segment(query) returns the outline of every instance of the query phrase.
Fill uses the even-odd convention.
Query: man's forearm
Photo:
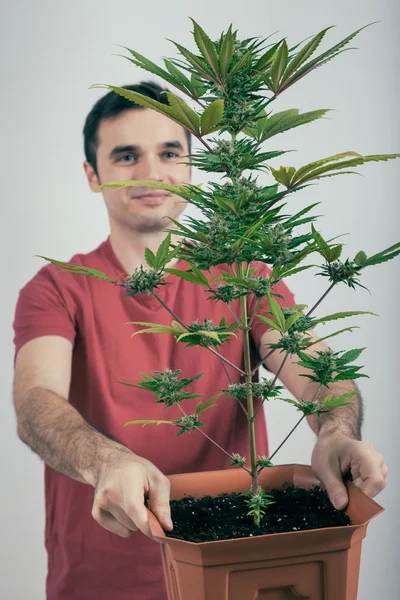
[[[25,399],[18,412],[18,433],[21,440],[40,456],[47,465],[56,471],[68,477],[94,486],[100,469],[103,463],[111,460],[123,451],[130,452],[127,448],[107,438],[87,423],[78,412],[65,400],[50,390],[35,388],[29,392],[29,397]]]
[[[354,381],[339,381],[341,382],[331,383],[329,387],[322,386],[315,399],[322,400],[328,395],[331,394],[335,397],[351,391],[357,391],[357,395],[355,395],[349,399],[350,404],[332,409],[324,413],[320,416],[314,415],[307,417],[309,425],[316,435],[333,433],[334,432],[341,432],[357,440],[361,440],[361,428],[363,420],[363,404],[360,392]],[[304,400],[311,400],[314,396],[320,384],[309,381],[304,394]]]

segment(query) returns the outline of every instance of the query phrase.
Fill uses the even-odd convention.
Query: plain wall
[[[359,27],[375,21],[380,22],[362,32],[351,45],[360,49],[346,52],[292,87],[273,104],[274,111],[297,107],[303,111],[332,107],[328,118],[271,139],[270,149],[298,149],[271,164],[297,165],[347,150],[368,154],[399,152],[398,78],[400,7],[398,0],[279,1],[217,2],[138,2],[134,0],[68,0],[15,0],[0,3],[1,135],[2,200],[1,205],[1,391],[1,524],[0,597],[5,600],[43,600],[47,557],[44,550],[43,465],[17,438],[11,392],[13,371],[12,322],[18,291],[43,263],[32,255],[42,254],[68,260],[74,253],[90,251],[108,236],[108,224],[101,196],[90,193],[82,169],[83,154],[81,132],[85,116],[102,91],[88,89],[92,83],[124,84],[153,77],[116,55],[122,51],[116,44],[128,46],[157,62],[162,57],[178,57],[168,37],[195,51],[189,14],[215,38],[232,23],[242,37],[287,36],[292,46],[330,25],[338,26],[329,32],[322,48],[329,47]],[[367,347],[359,361],[371,379],[358,380],[365,402],[364,438],[384,454],[390,469],[388,488],[376,498],[387,510],[371,524],[363,547],[359,599],[365,600],[397,598],[399,545],[394,535],[400,528],[398,505],[400,486],[398,441],[400,416],[398,396],[399,326],[398,304],[400,259],[366,270],[361,282],[371,291],[338,287],[324,301],[317,315],[344,310],[376,311],[381,317],[363,316],[351,320],[361,328],[332,341],[333,349]],[[322,215],[317,226],[326,238],[346,233],[344,256],[353,257],[360,248],[370,255],[397,242],[400,237],[398,198],[400,162],[370,164],[358,170],[365,176],[330,177],[290,198],[290,211],[320,200],[314,213]],[[276,463],[309,463],[315,437],[304,423],[276,457]],[[271,403],[266,409],[272,451],[299,418],[292,406]],[[299,303],[313,304],[326,289],[326,278],[315,277],[311,269],[287,280]],[[205,173],[195,172],[194,182],[205,181]],[[321,335],[336,329],[327,325],[318,330]],[[259,181],[271,181],[266,174]]]

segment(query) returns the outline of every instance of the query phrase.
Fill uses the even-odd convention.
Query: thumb
[[[334,507],[338,510],[344,510],[348,503],[348,495],[347,490],[343,482],[339,461],[338,459],[333,463],[327,462],[319,467],[318,472],[316,474],[325,486],[329,498]]]
[[[172,530],[173,528],[171,517],[169,498],[170,497],[169,490],[169,486],[162,483],[158,483],[153,485],[150,489],[148,494],[150,509],[160,522],[164,529]]]

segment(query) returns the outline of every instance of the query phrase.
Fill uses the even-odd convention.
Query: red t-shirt
[[[69,401],[91,425],[152,462],[165,474],[212,470],[229,468],[227,457],[200,433],[190,432],[176,438],[176,430],[171,426],[123,426],[127,421],[135,419],[173,419],[182,415],[177,407],[167,408],[154,402],[151,392],[121,385],[116,381],[137,382],[141,373],[181,369],[183,378],[203,373],[188,391],[202,394],[207,399],[229,384],[219,359],[206,349],[197,346],[190,348],[167,335],[142,334],[132,338],[130,334],[140,327],[126,324],[133,321],[155,322],[170,325],[172,317],[153,296],[140,294],[132,297],[122,297],[126,291],[107,282],[92,278],[64,272],[47,263],[20,292],[14,324],[16,353],[29,340],[46,335],[59,335],[74,343]],[[93,497],[92,487],[68,478],[45,466],[46,526],[45,543],[48,554],[47,599],[54,600],[163,600],[167,598],[162,569],[159,545],[137,531],[127,540],[105,530],[91,516]],[[222,302],[206,301],[210,294],[202,293],[198,286],[179,278],[167,276],[168,284],[157,289],[163,301],[187,324],[210,317],[215,324],[225,315],[229,324],[233,319],[229,308]],[[223,395],[216,401],[219,406],[204,413],[205,432],[228,452],[249,456],[247,421],[244,413],[236,401]],[[90,254],[74,256],[70,262],[96,268],[116,279],[124,270],[115,255],[108,239]],[[221,348],[222,354],[233,363],[243,368],[242,338],[240,332]],[[260,411],[256,424],[257,453],[269,455],[264,412]],[[267,326],[255,321],[252,331],[253,359],[261,337]],[[293,306],[295,297],[281,281],[276,290],[286,299],[281,305]],[[184,400],[186,412],[192,413],[199,399]],[[239,373],[227,365],[232,381],[239,382]],[[269,274],[270,270],[261,263],[255,263],[261,273]],[[236,314],[240,314],[239,300],[232,304]],[[182,261],[176,268],[186,269],[188,265]],[[255,302],[249,299],[249,314]],[[216,274],[221,270],[217,267],[211,270]]]

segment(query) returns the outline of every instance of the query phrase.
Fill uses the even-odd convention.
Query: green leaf
[[[122,88],[109,85],[96,85],[90,87],[96,87],[108,89],[117,93],[121,96],[143,107],[152,109],[170,118],[176,122],[190,130],[195,135],[199,135],[199,116],[182,100],[170,92],[166,92],[170,105],[164,104],[137,92],[132,91]]]
[[[207,135],[219,128],[214,127],[222,120],[224,111],[224,101],[221,99],[217,99],[209,105],[206,109],[202,114],[200,118],[200,131],[201,135]]]
[[[158,248],[156,256],[156,260],[157,268],[162,268],[165,264],[165,260],[168,254],[170,245],[171,243],[171,234],[169,233]]]
[[[400,242],[399,242],[380,252],[372,256],[367,258],[363,266],[369,266],[379,264],[386,261],[391,259],[400,254]]]
[[[332,314],[313,320],[313,325],[315,325],[319,323],[324,323],[330,321],[357,315],[364,314],[368,314],[376,316],[380,316],[375,313],[367,311],[350,311],[345,312],[341,312]]]
[[[207,62],[202,58],[197,56],[179,44],[173,41],[174,40],[169,40],[176,46],[179,51],[193,67],[195,71],[195,75],[200,76],[206,79],[215,83],[218,83],[212,70],[209,66]]]
[[[191,108],[186,104],[186,102],[177,96],[170,92],[165,92],[167,96],[169,102],[174,112],[172,114],[178,116],[181,124],[194,133],[199,135],[200,129],[200,118],[198,114]]]
[[[280,45],[282,44],[283,40],[281,40],[272,47],[264,54],[259,58],[254,68],[256,72],[262,71],[263,70],[267,68],[271,63]]]
[[[214,73],[219,80],[220,75],[219,68],[219,62],[217,53],[214,44],[202,28],[195,22],[193,18],[189,17],[193,24],[194,28],[193,35],[196,43],[201,53],[205,59],[211,67]]]
[[[156,263],[157,265],[156,258],[156,257],[152,251],[148,248],[146,248],[144,253],[145,255],[145,259],[148,266],[152,268],[156,268]]]
[[[225,79],[229,69],[233,55],[234,49],[234,37],[232,33],[232,25],[230,25],[228,30],[226,34],[224,35],[219,55],[219,71],[221,75],[222,80]]]
[[[311,224],[311,228],[312,230],[313,236],[322,255],[327,261],[330,250],[330,248],[326,241],[323,238],[316,230],[313,224]]]
[[[171,83],[176,86],[178,82],[177,78],[173,74],[169,73],[142,55],[135,51],[125,46],[120,46],[129,52],[134,58],[130,58],[125,56],[122,58],[125,58],[135,65]]]
[[[323,30],[313,37],[311,41],[307,44],[292,58],[287,67],[282,77],[281,83],[283,86],[292,74],[307,60],[308,60],[319,46],[327,31],[332,28],[332,26]]]
[[[269,307],[272,314],[281,328],[282,331],[286,330],[285,329],[285,318],[281,308],[278,302],[277,301],[270,292],[267,292],[267,295]]]
[[[301,125],[306,124],[323,117],[331,109],[322,109],[300,114],[298,109],[289,109],[272,115],[269,117],[266,116],[261,118],[256,124],[244,129],[244,134],[251,130],[258,131],[258,135],[254,135],[258,142],[263,142],[276,135]]]
[[[359,158],[365,158],[356,152],[350,151],[345,152],[330,156],[320,160],[305,165],[296,171],[296,175],[293,179],[293,184],[297,183],[303,180],[303,176],[319,168],[328,163],[340,160],[349,156]]]
[[[349,399],[355,395],[357,395],[357,391],[351,391],[336,397],[333,397],[331,394],[325,397],[321,404],[323,408],[330,410],[330,409],[354,403],[352,402],[348,402]]]
[[[336,261],[340,256],[342,252],[343,246],[344,245],[339,245],[332,247],[329,251],[327,256],[328,258],[328,262],[330,263]]]
[[[100,185],[97,189],[109,188],[112,189],[121,189],[127,187],[146,187],[150,189],[158,189],[167,191],[173,194],[178,195],[186,199],[191,200],[193,196],[192,187],[191,185],[175,185],[158,182],[151,180],[119,180],[121,181],[109,182]]]
[[[171,61],[167,59],[163,59],[166,67],[174,80],[180,83],[180,89],[185,91],[187,90],[191,90],[192,86],[191,82]]]
[[[288,60],[288,47],[285,39],[277,51],[271,66],[270,70],[271,78],[276,92],[279,86],[279,82],[287,66]]]
[[[221,394],[222,393],[217,393],[217,394],[209,398],[205,403],[199,402],[196,407],[196,415],[199,415],[207,410],[212,407],[216,407],[219,405],[213,404],[214,400],[218,398]]]
[[[305,348],[309,348],[313,346],[315,344],[326,339],[333,337],[342,333],[343,332],[348,331],[352,332],[353,329],[358,328],[360,327],[356,326],[353,326],[351,327],[345,328],[336,332],[318,339],[319,340],[310,343],[305,346]]]
[[[314,59],[308,62],[299,69],[285,81],[285,83],[281,91],[287,88],[313,70],[321,66],[334,58],[339,54],[344,51],[344,47],[360,32],[370,25],[367,25],[355,31],[347,37]]]
[[[359,251],[356,256],[355,255],[354,261],[357,266],[364,266],[366,262],[367,258],[367,256],[365,252],[363,251]]]
[[[303,313],[292,314],[286,321],[285,324],[285,330],[288,331],[293,324],[302,317],[304,316]]]
[[[69,263],[60,261],[43,256],[39,255],[34,256],[39,257],[53,264],[64,268],[62,272],[70,272],[86,276],[91,276],[108,282],[115,283],[115,280],[111,279],[108,275],[98,270],[80,265],[76,265]]]
[[[345,364],[357,360],[360,355],[366,348],[365,347],[363,348],[350,350],[343,354],[340,358],[340,363]]]
[[[257,314],[256,317],[259,320],[263,323],[270,325],[271,328],[278,331],[282,333],[282,330],[279,324],[276,323],[276,322],[269,318],[259,314]]]
[[[288,188],[292,185],[293,177],[295,175],[296,171],[295,167],[289,167],[281,166],[279,170],[269,167],[272,174],[276,181],[281,184]]]
[[[175,421],[159,420],[136,420],[132,421],[126,422],[124,426],[135,424],[141,424],[144,426],[148,424],[157,424],[157,425],[161,424],[165,424],[176,425]]]
[[[171,268],[166,268],[163,270],[167,273],[170,273],[176,276],[193,283],[202,285],[206,287],[208,287],[208,281],[205,277],[206,282],[207,280],[207,285],[202,278],[200,278],[196,275],[187,271],[183,271]]]

